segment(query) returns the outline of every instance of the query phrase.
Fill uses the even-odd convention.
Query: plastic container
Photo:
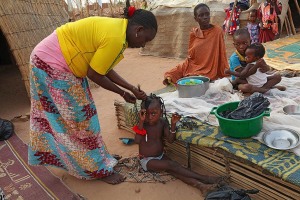
[[[220,129],[224,135],[235,138],[248,138],[257,135],[261,130],[263,126],[263,117],[266,116],[270,116],[270,110],[269,108],[263,112],[263,113],[256,117],[248,119],[241,120],[237,120],[225,118],[219,115],[221,112],[229,110],[233,111],[234,110],[238,107],[239,102],[232,102],[224,104],[223,104],[218,107],[213,107],[210,113],[210,114],[214,114],[218,120]]]
[[[209,86],[210,79],[206,77],[202,76],[192,76],[188,77],[182,78],[177,81],[177,87],[178,93],[180,98],[186,98],[199,97],[205,94]],[[196,83],[192,85],[187,84],[185,84],[190,82],[192,81]]]

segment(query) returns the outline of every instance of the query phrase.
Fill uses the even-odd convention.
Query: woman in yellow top
[[[30,75],[31,109],[29,153],[28,163],[32,165],[47,165],[59,167],[65,169],[68,173],[81,179],[100,179],[113,185],[121,182],[125,179],[113,170],[118,161],[108,153],[100,133],[100,126],[96,108],[88,84],[87,77],[102,87],[120,95],[128,102],[135,103],[136,99],[145,99],[147,94],[129,83],[116,73],[113,68],[123,57],[123,52],[127,47],[140,48],[155,37],[157,30],[157,23],[154,15],[148,11],[131,7],[128,0],[124,12],[125,19],[116,18],[92,17],[65,24],[58,28],[35,47],[30,57]]]

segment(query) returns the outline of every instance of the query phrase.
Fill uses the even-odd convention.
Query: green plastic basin
[[[261,130],[263,126],[263,117],[266,116],[270,116],[270,108],[267,108],[263,113],[256,117],[242,120],[227,119],[219,115],[221,112],[229,110],[232,111],[236,109],[238,107],[239,101],[237,102],[232,102],[223,104],[217,107],[212,108],[211,112],[210,113],[215,115],[219,122],[219,125],[220,129],[224,135],[236,138],[248,138],[257,135]]]

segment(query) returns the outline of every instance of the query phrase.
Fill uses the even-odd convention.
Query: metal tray
[[[300,144],[300,138],[299,133],[291,129],[273,129],[275,130],[271,130],[264,133],[263,138],[264,143],[271,148],[275,149],[284,150],[292,149],[296,147]]]

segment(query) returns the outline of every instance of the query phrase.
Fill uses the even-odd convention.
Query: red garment
[[[260,29],[259,40],[260,43],[264,43],[269,41],[273,41],[278,33],[278,28],[277,31],[274,29],[272,27],[276,22],[278,27],[278,13],[276,13],[275,7],[273,7],[269,4],[271,3],[261,3],[258,9],[258,19],[262,22],[262,26],[264,26]],[[280,11],[282,10],[282,4],[278,1],[276,1],[276,3]]]
[[[259,36],[259,43],[264,43],[269,41],[273,41],[275,39],[275,35],[271,29],[260,29]]]
[[[204,30],[199,29],[201,28],[193,28],[190,34],[190,39],[189,43],[188,56],[183,63],[176,66],[176,67],[165,73],[164,78],[170,77],[173,83],[176,83],[178,79],[188,76],[202,75],[214,80],[228,76],[228,75],[224,73],[225,69],[229,68],[226,53],[225,47],[223,30],[217,26],[212,26],[214,27]]]
[[[225,11],[226,15],[225,20],[223,24],[223,28],[226,34],[226,32],[227,32],[232,35],[233,35],[235,31],[239,29],[240,25],[240,21],[239,18],[241,11],[242,10],[236,7],[237,8],[233,9],[233,13],[230,21],[230,17],[232,10],[228,8],[229,9],[225,9]]]

